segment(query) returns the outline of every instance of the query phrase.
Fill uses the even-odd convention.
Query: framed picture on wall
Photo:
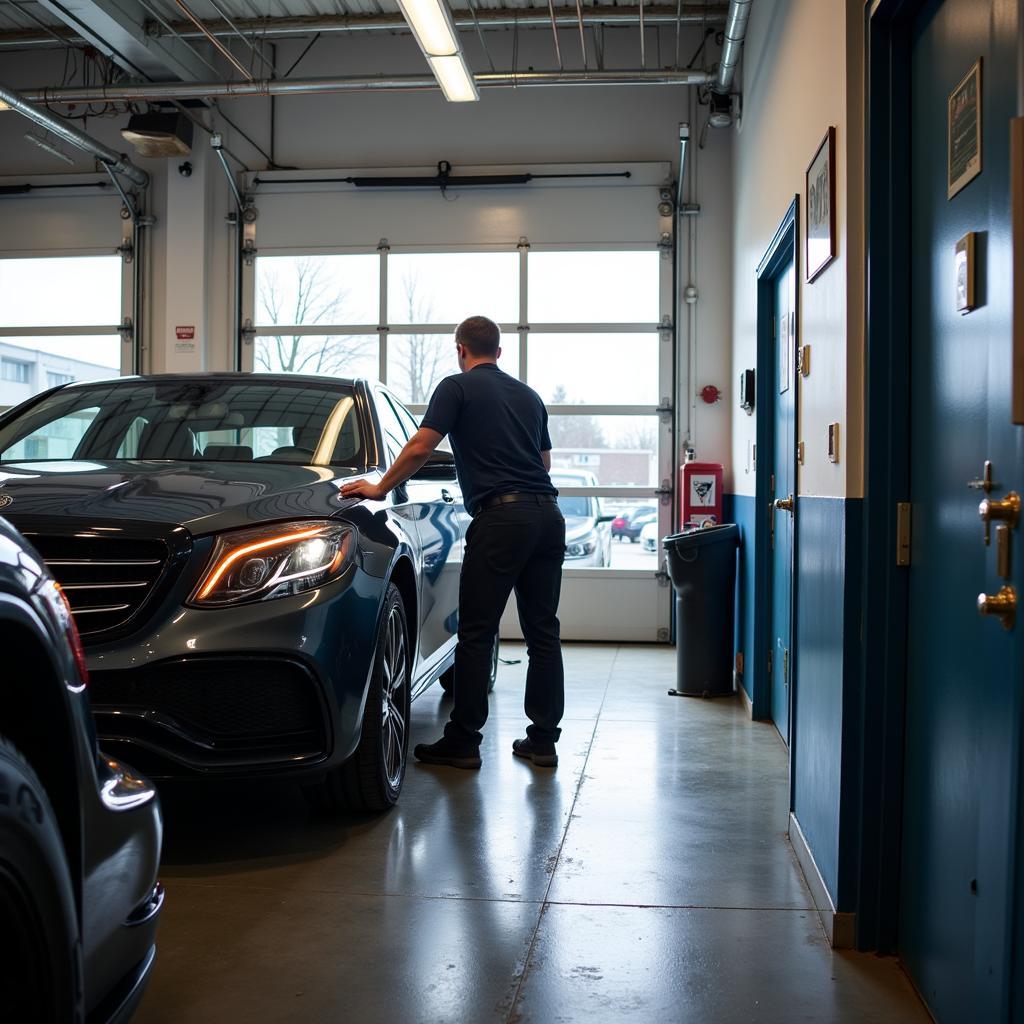
[[[836,256],[835,175],[835,149],[836,131],[834,126],[830,126],[807,169],[805,193],[806,210],[805,261],[807,281],[813,281]]]
[[[982,118],[981,114],[982,62],[980,58],[949,95],[947,119],[948,123],[948,183],[947,195],[950,200],[972,180],[980,174],[982,169]]]

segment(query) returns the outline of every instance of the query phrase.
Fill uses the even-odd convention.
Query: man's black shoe
[[[479,753],[479,749],[475,747],[456,746],[447,737],[443,737],[433,744],[417,744],[414,749],[414,755],[419,761],[429,764],[449,766],[462,769],[479,769],[482,763]]]
[[[555,767],[559,763],[554,743],[539,743],[529,738],[525,738],[513,741],[513,755],[526,759],[531,760],[534,765],[541,767]]]

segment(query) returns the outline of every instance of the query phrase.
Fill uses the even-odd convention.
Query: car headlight
[[[593,553],[597,547],[597,540],[595,534],[591,532],[580,537],[566,544],[565,555],[568,558],[580,558],[585,557]]]
[[[319,521],[308,521],[226,533],[218,538],[207,569],[189,600],[189,604],[206,607],[267,600],[296,594],[325,585],[341,576],[352,562],[355,546],[354,530],[347,524]]]

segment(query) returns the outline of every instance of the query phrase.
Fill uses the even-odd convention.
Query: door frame
[[[792,260],[794,279],[795,354],[800,332],[800,250],[799,195],[795,195],[757,267],[757,372],[755,381],[756,443],[759,456],[756,461],[755,482],[754,648],[755,665],[769,685],[755,687],[752,714],[758,720],[771,720],[771,688],[775,673],[770,678],[765,670],[771,646],[772,589],[769,502],[775,434],[776,395],[774,382],[775,350],[773,327],[775,316],[775,282],[779,271]],[[796,615],[798,582],[796,573],[798,536],[797,525],[799,504],[797,500],[793,515],[793,567],[791,586],[790,701],[789,712],[790,808],[792,804],[792,766],[796,743],[794,724],[797,695]],[[799,491],[796,445],[791,454],[795,496]],[[794,413],[794,437],[799,437],[799,393],[797,389]],[[793,388],[799,389],[798,376],[793,366]]]
[[[874,0],[866,10],[865,141],[865,239],[866,249],[864,405],[864,449],[865,497],[859,555],[863,569],[863,647],[857,715],[860,721],[858,821],[850,882],[856,897],[857,946],[895,954],[898,934],[905,744],[909,607],[909,571],[896,563],[897,504],[910,498],[910,81],[910,26],[928,0]]]

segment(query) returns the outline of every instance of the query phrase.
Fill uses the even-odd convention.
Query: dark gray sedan
[[[410,700],[451,669],[456,638],[459,574],[467,521],[450,454],[440,452],[403,488],[376,505],[341,498],[340,486],[355,475],[381,475],[417,427],[410,413],[380,385],[369,381],[262,375],[142,376],[56,388],[0,418],[0,504],[42,554],[70,599],[87,652],[99,732],[105,748],[124,754],[155,779],[293,774],[322,803],[383,810],[396,801],[405,775]]]
[[[0,519],[0,646],[5,664],[0,677],[0,896],[0,1015],[4,1020],[62,1024],[126,1021],[140,998],[155,956],[154,937],[164,894],[156,879],[163,828],[154,787],[130,768],[98,750],[89,705],[84,657],[67,603],[39,556],[7,523]]]

